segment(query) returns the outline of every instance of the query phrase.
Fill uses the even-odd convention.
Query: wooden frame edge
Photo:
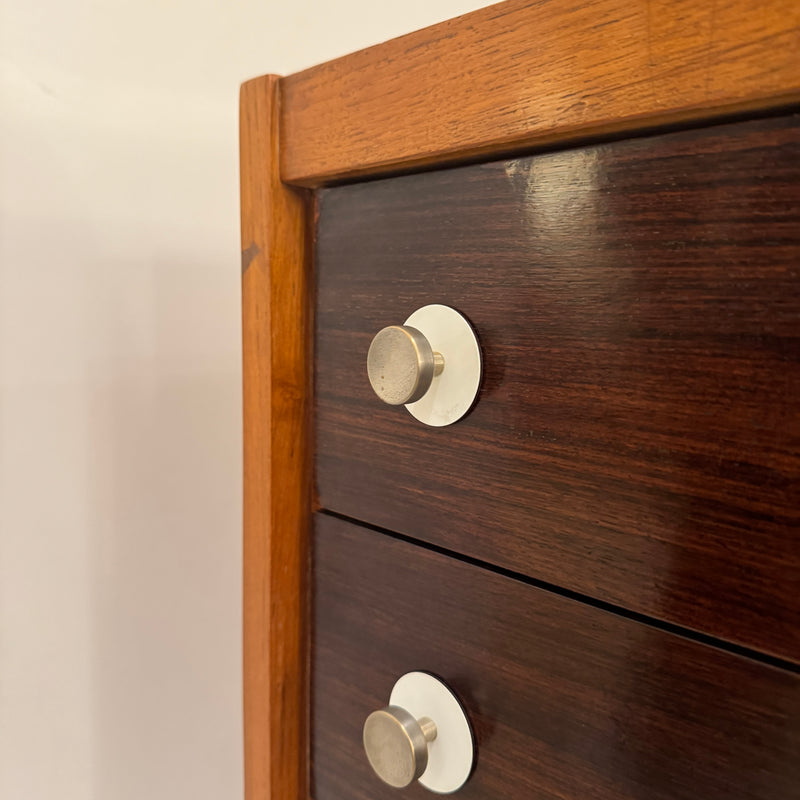
[[[308,537],[311,505],[310,406],[310,297],[307,194],[282,183],[279,176],[280,79],[276,76],[266,76],[243,83],[240,93],[240,126],[242,281],[244,472],[243,539],[243,646],[245,797],[249,800],[305,800],[308,796]]]
[[[564,0],[508,0],[283,78],[281,175],[288,184],[310,186],[517,153],[530,148],[631,132],[657,126],[693,123],[800,103],[800,5],[794,0],[765,0],[756,7],[742,0],[710,5],[690,0],[598,0],[587,5]]]

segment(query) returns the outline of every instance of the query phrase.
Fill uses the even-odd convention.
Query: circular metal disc
[[[370,714],[363,727],[363,742],[367,757],[374,771],[385,783],[396,788],[402,788],[409,785],[423,774],[427,765],[428,755],[427,743],[417,721],[404,708],[390,706]]]
[[[390,704],[402,707],[417,719],[428,717],[435,723],[437,730],[436,739],[428,744],[428,762],[426,770],[419,779],[419,783],[432,792],[447,794],[457,791],[467,780],[472,770],[474,755],[474,742],[472,732],[465,713],[459,701],[446,685],[432,675],[422,672],[412,672],[404,675],[397,681],[391,693]]]
[[[459,420],[469,411],[475,400],[480,386],[482,369],[481,354],[477,339],[468,321],[459,313],[450,307],[436,304],[423,307],[414,312],[404,323],[420,331],[428,341],[433,351],[441,354],[444,359],[444,368],[440,375],[434,377],[426,394],[419,400],[405,406],[414,417],[427,425],[439,427],[451,424]]]
[[[386,403],[392,405],[401,405],[414,402],[425,394],[434,375],[434,363],[433,352],[427,339],[417,330],[409,326],[390,326],[381,330],[374,338],[368,351],[367,362],[368,378],[376,394]]]

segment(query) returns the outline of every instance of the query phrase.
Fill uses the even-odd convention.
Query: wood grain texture
[[[785,658],[800,660],[800,412],[800,116],[691,131],[324,190],[318,198],[316,378],[317,481],[321,506],[605,601]],[[485,375],[478,402],[468,417],[449,428],[429,429],[404,411],[378,402],[366,378],[365,358],[373,334],[430,302],[447,304],[464,313],[476,329],[484,355]]]
[[[494,153],[583,137],[770,107],[800,100],[800,5],[794,0],[765,0],[756,8],[750,2],[698,3],[693,0],[605,0],[579,4],[568,0],[515,0],[501,3],[284,78],[282,174],[287,182],[308,185]]]
[[[241,205],[242,227],[244,458],[244,655],[245,795],[248,800],[307,797],[307,577],[310,498],[309,413],[310,311],[306,248],[306,197],[280,182],[278,167],[279,78],[268,76],[243,84],[240,97]]]
[[[477,766],[458,798],[564,800],[792,800],[800,799],[800,676],[679,637],[322,515],[315,516],[314,590],[312,786],[315,800],[390,800],[400,795],[373,776],[361,747],[361,728],[368,713],[387,704],[394,681],[409,670],[426,670],[445,679],[464,703],[477,739]],[[403,797],[425,799],[431,794],[417,785],[401,792]]]

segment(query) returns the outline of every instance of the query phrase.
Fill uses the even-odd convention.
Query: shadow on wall
[[[92,387],[90,419],[92,492],[92,572],[96,577],[93,611],[93,681],[96,776],[95,797],[133,798],[174,791],[176,796],[221,797],[230,793],[231,767],[240,761],[240,610],[241,514],[240,375],[237,362],[203,343],[209,333],[204,317],[214,313],[214,304],[203,304],[197,285],[213,283],[221,263],[191,259],[177,251],[171,259],[159,254],[149,269],[154,315],[150,358],[141,355],[90,364],[88,379]],[[113,336],[125,341],[125,321],[110,311],[108,321]],[[239,285],[234,254],[226,270],[230,281]],[[126,769],[133,773],[130,787],[119,786]]]
[[[0,796],[38,800],[52,797],[56,784],[64,800],[216,799],[241,795],[241,371],[235,90],[227,103],[177,108],[169,97],[95,97],[80,105],[24,85],[19,90],[29,107],[5,126],[4,178],[16,191],[3,190],[0,292],[0,616],[2,624],[3,723],[0,727]]]

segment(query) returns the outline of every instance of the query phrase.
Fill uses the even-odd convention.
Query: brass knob
[[[368,715],[363,728],[363,742],[367,757],[374,771],[379,778],[392,787],[401,788],[405,787],[421,777],[428,765],[428,743],[436,739],[437,731],[435,723],[426,716],[418,720],[403,708],[391,705]]]
[[[416,328],[406,325],[385,327],[374,336],[368,352],[367,361],[368,377],[373,389],[381,400],[390,405],[404,405],[416,402],[424,396],[430,387],[434,377],[444,370],[444,360],[441,354],[434,352],[427,338]]]

